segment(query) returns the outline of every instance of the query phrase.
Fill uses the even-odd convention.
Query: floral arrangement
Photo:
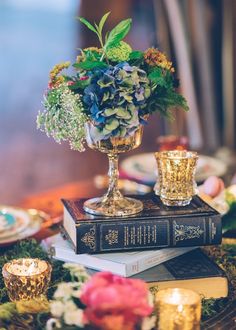
[[[93,47],[81,49],[76,61],[72,66],[75,72],[71,75],[62,74],[62,70],[70,68],[70,62],[58,64],[52,69],[48,86],[43,103],[45,111],[39,113],[37,120],[38,127],[54,138],[57,142],[69,141],[72,149],[84,151],[85,125],[88,121],[94,125],[93,137],[95,141],[117,137],[123,137],[130,136],[141,125],[145,124],[149,115],[154,112],[158,112],[169,117],[171,108],[178,107],[188,111],[187,101],[176,90],[178,83],[174,76],[175,71],[171,62],[167,59],[166,55],[156,48],[150,48],[145,51],[133,50],[129,44],[123,41],[131,26],[131,19],[123,20],[117,25],[104,37],[103,30],[104,25],[110,13],[106,13],[101,19],[99,23],[93,25],[83,18],[78,19],[97,35],[101,46],[100,48]]]
[[[154,327],[156,318],[153,316],[148,317],[153,311],[152,295],[148,292],[147,286],[144,281],[138,280],[126,279],[108,272],[104,272],[98,273],[89,279],[83,267],[73,264],[65,264],[64,266],[70,270],[75,281],[66,283],[60,283],[54,294],[54,299],[50,304],[51,313],[53,317],[47,321],[47,330],[58,329],[72,329],[80,329],[115,330],[133,330],[137,329],[150,330]],[[130,296],[127,300],[127,292]]]

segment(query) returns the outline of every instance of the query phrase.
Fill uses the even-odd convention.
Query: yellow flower
[[[168,70],[172,72],[175,72],[175,70],[172,66],[172,62],[168,61],[168,60],[165,54],[159,51],[158,49],[154,48],[150,48],[146,50],[144,54],[144,58],[145,62],[151,66],[158,66],[164,69]]]
[[[50,88],[54,87],[54,88],[59,86],[60,84],[64,82],[65,79],[61,76],[58,77],[62,70],[66,69],[70,66],[70,62],[68,61],[66,62],[60,63],[54,66],[52,70],[50,71],[50,75],[49,86]]]
[[[78,63],[82,62],[86,60],[86,55],[89,51],[90,55],[91,53],[100,54],[102,53],[102,49],[101,48],[93,47],[89,47],[87,48],[83,48],[85,49],[81,50],[81,54],[77,56],[76,61]]]
[[[85,53],[87,51],[88,51],[100,53],[102,52],[102,49],[97,47],[87,47],[89,48],[84,48]]]
[[[19,314],[20,313],[33,313],[48,312],[49,310],[49,302],[45,296],[41,295],[40,297],[26,301],[21,300],[16,302],[16,308]]]

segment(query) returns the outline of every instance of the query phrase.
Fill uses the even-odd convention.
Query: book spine
[[[110,252],[144,250],[169,247],[185,247],[211,245],[220,244],[222,236],[221,229],[221,216],[219,214],[205,217],[184,217],[159,219],[142,220],[142,219],[108,222],[97,222],[83,223],[76,227],[77,240],[76,249],[76,253],[97,253]]]
[[[145,256],[141,259],[134,262],[132,262],[126,265],[126,271],[125,276],[128,277],[144,271],[160,264],[181,255],[194,249],[196,249],[196,247],[189,247],[187,248],[181,248],[175,249],[171,248],[165,249],[161,249],[151,256]]]

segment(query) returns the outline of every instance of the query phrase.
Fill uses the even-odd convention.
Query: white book
[[[50,238],[43,244],[50,245],[49,249],[53,257],[53,258],[67,262],[77,263],[92,269],[102,271],[108,271],[126,277],[128,277],[141,272],[178,256],[197,248],[196,247],[168,248],[156,250],[130,252],[109,253],[95,254],[76,254],[73,249],[73,247],[69,241],[65,239],[59,234],[58,234]]]

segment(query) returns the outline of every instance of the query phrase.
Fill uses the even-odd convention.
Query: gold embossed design
[[[143,131],[143,126],[141,125],[130,135],[123,137],[115,137],[98,141],[94,139],[94,126],[90,123],[86,123],[86,138],[88,146],[93,149],[107,154],[109,161],[109,169],[108,173],[109,179],[109,185],[107,193],[100,198],[95,198],[88,200],[84,203],[84,210],[89,213],[97,215],[114,216],[126,216],[140,212],[143,208],[143,205],[141,201],[131,198],[127,198],[122,195],[118,188],[118,180],[119,176],[118,165],[118,154],[135,149],[141,144]]]
[[[155,294],[155,305],[157,312],[157,330],[200,330],[201,304],[200,296],[195,292],[190,290],[174,288],[175,289],[167,289],[161,290]]]
[[[29,300],[38,297],[43,294],[45,294],[48,288],[49,283],[50,283],[52,267],[48,262],[37,259],[26,258],[22,259],[15,259],[10,262],[6,263],[3,267],[2,272],[4,280],[5,285],[7,289],[8,295],[11,301],[25,300]],[[29,275],[20,275],[20,270],[23,264],[28,264],[29,266],[34,265],[34,269],[36,269],[35,274]],[[44,266],[41,271],[40,269],[37,270],[37,263],[44,263]],[[17,273],[13,273],[13,269],[15,269]],[[22,274],[26,274],[23,271]]]
[[[189,239],[200,238],[203,233],[204,235],[204,230],[202,230],[200,226],[186,225],[180,224],[182,225],[177,224],[176,224],[175,220],[173,223],[174,233],[174,238],[175,242],[187,240]]]
[[[85,233],[83,237],[81,239],[82,242],[92,250],[95,250],[96,244],[95,245],[96,239],[95,234],[96,236],[95,226],[91,227],[93,228],[90,228],[89,232]]]
[[[165,205],[172,206],[183,206],[188,205],[191,201],[192,197],[197,193],[197,186],[195,180],[195,174],[197,161],[198,157],[196,152],[175,150],[173,151],[164,151],[155,153],[158,169],[158,181],[156,191],[157,194],[159,194],[162,201]]]
[[[118,230],[110,230],[109,229],[108,234],[105,235],[105,240],[109,242],[107,243],[110,245],[117,244],[118,242],[118,238],[119,234]]]

